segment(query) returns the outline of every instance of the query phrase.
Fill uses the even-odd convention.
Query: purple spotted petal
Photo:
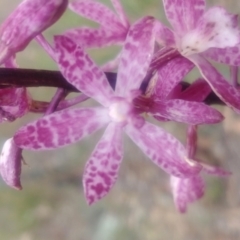
[[[78,1],[80,0],[75,0],[69,4],[69,8],[73,11],[77,13],[82,16],[99,23],[99,24],[103,26],[103,27],[116,32],[116,30],[121,31],[119,32],[125,31],[125,28],[120,21],[116,15],[108,8],[104,5],[96,1],[90,0],[86,0]]]
[[[206,98],[211,92],[212,91],[208,83],[203,79],[199,78],[194,82],[184,91],[179,94],[178,94],[177,98],[179,98],[183,100],[193,101],[200,102],[204,101]]]
[[[198,21],[202,16],[204,12],[205,8],[205,1],[203,0],[163,0],[163,2],[166,14],[167,17],[177,34],[180,36],[184,35],[186,32],[193,29]]]
[[[159,116],[174,121],[186,123],[195,125],[200,124],[211,124],[220,122],[224,119],[223,118],[222,114],[213,108],[210,107],[203,103],[197,102],[188,101],[177,99],[172,99],[174,100],[170,100],[163,102],[159,101],[155,101],[152,106],[150,113],[155,117]]]
[[[111,0],[112,3],[121,21],[121,22],[126,29],[128,29],[130,26],[130,24],[127,17],[121,4],[120,0]]]
[[[238,113],[240,113],[240,94],[239,90],[235,88],[231,85],[228,82],[208,61],[199,55],[195,55],[190,58],[198,68],[205,80],[208,82],[212,89],[219,98],[226,103],[229,107],[233,109]]]
[[[121,59],[119,65],[117,80],[116,90],[116,94],[120,96],[129,96],[132,90],[138,89],[146,74],[152,57],[154,44],[154,36],[155,38],[154,30],[155,20],[151,17],[146,17],[141,19],[133,25],[132,25],[130,29],[122,51]]]
[[[234,47],[221,49],[217,48],[212,48],[203,53],[206,57],[210,58],[215,61],[218,62],[229,65],[236,66],[240,66],[240,45],[238,45]]]
[[[136,144],[154,163],[165,171],[169,174],[179,177],[188,177],[198,173],[201,169],[201,166],[197,164],[191,164],[188,160],[186,151],[184,146],[175,138],[170,134],[166,132],[161,128],[147,122],[140,128],[136,128],[129,124],[125,128],[126,132],[129,136]]]
[[[194,64],[187,59],[183,57],[177,57],[168,62],[162,67],[158,70],[158,79],[154,89],[154,95],[159,99],[166,99],[167,97],[176,86],[180,82],[182,81],[185,75],[193,69],[194,65]]]
[[[188,204],[193,202],[201,198],[204,194],[205,189],[205,185],[201,176],[197,175],[190,178],[184,178],[182,179],[171,176],[171,177],[170,181],[173,195],[175,204],[177,208],[181,213],[185,213],[187,210]]]
[[[178,45],[180,53],[185,56],[189,56],[192,54],[203,52],[211,48],[222,48],[233,47],[238,44],[240,39],[239,30],[236,24],[236,15],[229,14],[224,8],[218,7],[214,7],[205,12],[202,18],[198,22],[196,28],[191,31],[187,32],[182,38]]]
[[[105,126],[109,121],[107,110],[103,108],[80,108],[76,109],[70,109],[64,110],[48,115],[33,122],[19,129],[15,135],[14,138],[15,143],[22,148],[36,150],[48,149],[52,149],[68,145],[76,142],[98,130]]]
[[[103,136],[98,143],[88,161],[86,165],[83,178],[83,182],[85,194],[88,204],[91,204],[99,200],[105,196],[111,189],[116,182],[121,161],[123,157],[122,134],[122,127],[114,123],[110,123],[105,131]]]
[[[109,83],[106,77],[97,65],[95,65],[88,55],[85,53],[81,47],[76,45],[72,40],[64,36],[58,36],[54,37],[56,49],[56,58],[61,72],[66,79],[79,90],[88,96],[94,99],[103,105],[108,106],[111,102],[111,100],[114,96],[114,92]]]
[[[22,188],[20,180],[21,171],[22,157],[22,151],[14,142],[12,138],[7,140],[4,144],[0,157],[0,173],[3,179],[6,183],[8,185],[18,190],[21,190]]]
[[[168,27],[164,26],[161,22],[157,21],[156,22],[156,39],[160,45],[165,46],[171,47],[175,47],[175,42],[174,33]]]
[[[86,27],[82,27],[82,28],[71,29],[66,31],[64,35],[71,39],[78,45],[79,45],[84,48],[93,48],[113,45],[120,44],[122,45],[126,37],[127,33],[123,32],[115,32],[107,31],[107,30],[103,28],[95,29]]]
[[[0,65],[10,56],[19,51],[23,50],[29,43],[33,38],[57,21],[61,16],[65,10],[67,6],[68,2],[67,0],[25,0],[19,5],[3,23],[0,28]]]

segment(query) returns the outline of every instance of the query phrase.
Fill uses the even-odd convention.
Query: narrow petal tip
[[[20,178],[21,173],[22,155],[22,151],[14,142],[12,138],[6,141],[3,147],[0,158],[0,173],[3,179],[7,185],[17,190],[21,190],[22,188]]]

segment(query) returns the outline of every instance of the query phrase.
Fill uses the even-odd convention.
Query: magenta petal
[[[187,59],[183,57],[177,57],[168,62],[162,67],[158,70],[158,79],[154,89],[154,95],[158,97],[158,99],[166,99],[167,97],[176,86],[178,83],[182,81],[186,74],[192,70],[194,66],[194,64]]]
[[[197,175],[190,178],[184,178],[182,179],[171,176],[170,183],[171,181],[171,186],[175,204],[177,208],[181,213],[186,213],[188,204],[193,202],[201,198],[204,194],[205,189],[205,185],[201,176]]]
[[[152,106],[151,113],[154,117],[159,116],[166,118],[173,121],[181,122],[190,124],[194,125],[203,124],[210,124],[222,122],[223,118],[222,114],[213,108],[210,107],[203,103],[197,102],[187,101],[178,99],[174,99],[161,103],[156,101]],[[158,108],[158,103],[159,103],[159,107]]]
[[[186,148],[188,155],[189,158],[192,159],[195,157],[197,150],[197,127],[199,126],[195,125],[189,125],[187,131],[187,137]]]
[[[59,65],[60,70],[65,78],[80,91],[86,95],[93,98],[104,106],[108,106],[111,102],[111,100],[114,96],[114,92],[109,83],[106,77],[97,65],[95,65],[88,55],[85,53],[81,47],[76,45],[72,40],[64,36],[57,36],[54,38],[56,49],[56,58]]]
[[[109,121],[108,113],[106,109],[102,108],[79,108],[77,109],[70,109],[64,110],[48,115],[25,126],[19,129],[14,138],[15,143],[22,148],[36,150],[49,149],[53,149],[59,147],[65,146],[76,142],[98,130],[106,125]]]
[[[125,128],[126,132],[129,136],[144,153],[158,166],[171,175],[178,177],[187,177],[196,174],[201,170],[201,166],[197,164],[190,164],[188,160],[186,151],[184,146],[175,138],[170,134],[166,132],[161,128],[147,122],[139,129],[129,124]]]
[[[105,131],[103,136],[98,143],[90,157],[86,165],[83,178],[83,182],[85,194],[88,204],[94,203],[105,196],[112,188],[115,183],[116,182],[121,161],[123,157],[122,134],[122,130],[121,126],[114,123],[110,123]]]
[[[205,1],[203,0],[163,0],[164,7],[165,9],[166,15],[168,19],[178,35],[182,36],[183,35],[188,31],[193,29],[198,21],[202,16],[204,12],[205,8]]]
[[[178,95],[176,98],[179,98],[183,100],[193,101],[200,102],[204,101],[206,98],[211,92],[212,91],[211,88],[207,82],[203,79],[200,78],[195,81],[184,91],[179,94]]]
[[[203,167],[203,171],[211,175],[214,175],[220,177],[227,177],[231,175],[232,174],[231,172],[224,169],[220,167],[212,166],[205,163],[200,162],[202,163],[201,164]]]
[[[168,27],[164,26],[161,22],[157,21],[156,22],[156,39],[160,45],[165,46],[171,47],[175,47],[175,40],[174,33]]]
[[[205,80],[208,82],[212,89],[219,98],[226,103],[229,107],[233,109],[238,113],[240,113],[240,91],[230,84],[224,78],[208,61],[199,55],[195,55],[190,58],[198,68]]]
[[[119,0],[111,0],[112,3],[121,21],[121,22],[125,27],[127,30],[130,26],[130,24],[127,17],[121,4],[121,1]]]
[[[193,30],[188,32],[182,37],[181,42],[179,46],[181,54],[185,56],[190,56],[191,54],[203,52],[211,48],[223,48],[232,47],[236,46],[239,42],[239,30],[236,23],[236,15],[229,14],[224,8],[220,7],[213,7],[204,13],[203,17],[198,21],[197,26]]]
[[[106,29],[102,28],[94,29],[86,27],[82,27],[82,28],[71,29],[66,31],[64,34],[67,37],[73,40],[76,44],[81,46],[83,48],[92,48],[108,46],[116,44],[123,44],[124,41],[126,37],[126,33],[107,31]]]
[[[75,12],[82,16],[99,23],[99,24],[108,29],[114,31],[118,30],[119,31],[125,31],[125,28],[121,23],[117,16],[108,8],[104,5],[96,1],[89,0],[85,0],[79,1],[80,0],[75,0],[70,3],[69,6],[70,9]]]
[[[31,100],[27,92],[26,88],[7,88],[5,89],[0,89],[0,104],[1,102],[0,111],[0,122],[9,121],[13,121],[17,118],[19,118],[23,116],[26,112],[28,112],[31,101]]]
[[[142,81],[146,74],[152,57],[154,44],[154,28],[155,22],[154,18],[150,17],[146,17],[141,19],[133,25],[131,27],[127,36],[122,52],[121,59],[119,65],[116,87],[116,94],[120,96],[130,96],[131,90],[135,90],[139,88]]]
[[[22,188],[20,180],[21,171],[22,157],[22,150],[17,146],[15,144],[12,138],[7,140],[4,144],[0,157],[0,173],[3,179],[6,183],[8,185],[18,190],[21,190]]]
[[[224,49],[216,48],[212,48],[203,53],[206,57],[210,58],[215,61],[218,62],[229,65],[236,66],[240,66],[240,47],[238,44],[237,46],[229,48],[222,48]]]
[[[16,52],[23,50],[29,43],[33,38],[46,29],[58,20],[66,9],[68,2],[67,0],[25,0],[17,7],[5,21],[1,26],[0,31],[0,66],[5,59]]]

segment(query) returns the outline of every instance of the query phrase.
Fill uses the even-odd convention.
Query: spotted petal
[[[84,52],[82,48],[78,46],[70,39],[64,36],[58,36],[54,37],[56,49],[56,57],[60,70],[65,78],[80,91],[86,95],[93,98],[104,106],[108,106],[111,102],[111,100],[114,96],[114,92],[109,84],[107,79],[103,72],[93,62],[88,55]]]
[[[121,23],[117,16],[109,9],[104,5],[96,1],[90,0],[75,0],[69,4],[69,8],[73,11],[77,13],[82,16],[99,23],[99,24],[103,26],[103,27],[116,32],[117,30],[120,31],[125,31],[125,28]]]
[[[158,79],[154,89],[154,95],[159,99],[166,99],[167,97],[176,86],[178,83],[182,81],[186,74],[192,70],[194,66],[194,64],[187,59],[183,57],[177,57],[170,61],[158,70]]]
[[[165,171],[169,174],[178,177],[187,177],[198,173],[202,168],[197,164],[192,164],[187,161],[187,154],[184,146],[175,138],[170,134],[166,132],[161,128],[147,122],[145,123],[141,128],[137,128],[132,125],[128,124],[125,128],[126,132],[129,136],[136,144],[154,163]]]
[[[203,14],[205,9],[205,1],[203,0],[163,0],[164,8],[165,8],[165,12],[169,21],[178,35],[180,36],[184,35],[187,31],[192,30],[196,25],[196,24]]]
[[[240,94],[239,90],[234,87],[230,84],[228,82],[208,61],[199,55],[195,55],[190,58],[198,68],[205,80],[208,82],[212,89],[219,98],[226,103],[229,107],[233,109],[238,113],[240,113]]]
[[[60,111],[46,116],[23,127],[18,130],[14,137],[15,143],[22,148],[35,150],[52,149],[68,145],[76,142],[80,140],[105,126],[109,121],[107,110],[103,108],[80,108],[76,109],[69,109]]]
[[[22,151],[14,142],[12,138],[7,140],[4,144],[0,157],[0,173],[3,179],[6,183],[8,185],[18,190],[21,190],[22,188],[20,180],[21,171],[22,157]]]
[[[78,45],[79,45],[84,48],[94,48],[98,47],[109,46],[115,44],[123,44],[124,41],[127,33],[123,32],[112,32],[105,30],[107,29],[101,28],[95,29],[86,27],[82,27],[82,28],[71,29],[66,31],[64,35],[71,39]]]
[[[174,99],[163,102],[161,102],[157,101],[153,103],[150,113],[155,117],[159,116],[173,121],[182,122],[195,125],[202,124],[211,124],[220,122],[224,119],[223,118],[222,114],[213,108],[210,107],[204,104],[204,103],[188,101],[178,99]]]
[[[182,179],[171,176],[171,177],[170,181],[173,195],[175,204],[177,208],[181,213],[185,213],[187,209],[188,204],[193,202],[199,199],[204,195],[205,185],[201,176],[197,175],[190,178],[184,178]]]
[[[122,134],[121,135],[122,130],[120,126],[115,123],[110,123],[105,131],[103,136],[98,143],[88,161],[85,168],[83,179],[83,183],[84,187],[85,195],[89,204],[91,204],[97,201],[106,195],[111,189],[116,182],[121,161],[123,157]]]
[[[240,66],[240,45],[237,45],[237,46],[226,48],[221,49],[219,48],[212,48],[203,53],[206,57],[210,58],[215,61],[221,63],[234,66]]]
[[[133,25],[130,29],[122,51],[121,59],[119,65],[117,80],[116,90],[116,94],[123,97],[129,96],[132,90],[139,89],[141,83],[146,74],[152,57],[154,44],[154,36],[155,38],[154,30],[155,20],[151,17],[146,17],[141,19]]]
[[[222,48],[233,47],[238,44],[240,39],[239,30],[236,24],[236,15],[232,15],[227,12],[224,8],[218,7],[214,7],[205,12],[203,16],[197,24],[196,28],[189,32],[184,35],[179,46],[181,54],[185,56],[190,56],[191,54],[203,52],[211,48]]]

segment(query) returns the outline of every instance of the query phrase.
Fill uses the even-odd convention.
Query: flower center
[[[133,107],[132,106],[129,102],[124,99],[117,99],[110,105],[109,110],[109,114],[113,121],[118,122],[125,122],[129,116],[132,111]]]

